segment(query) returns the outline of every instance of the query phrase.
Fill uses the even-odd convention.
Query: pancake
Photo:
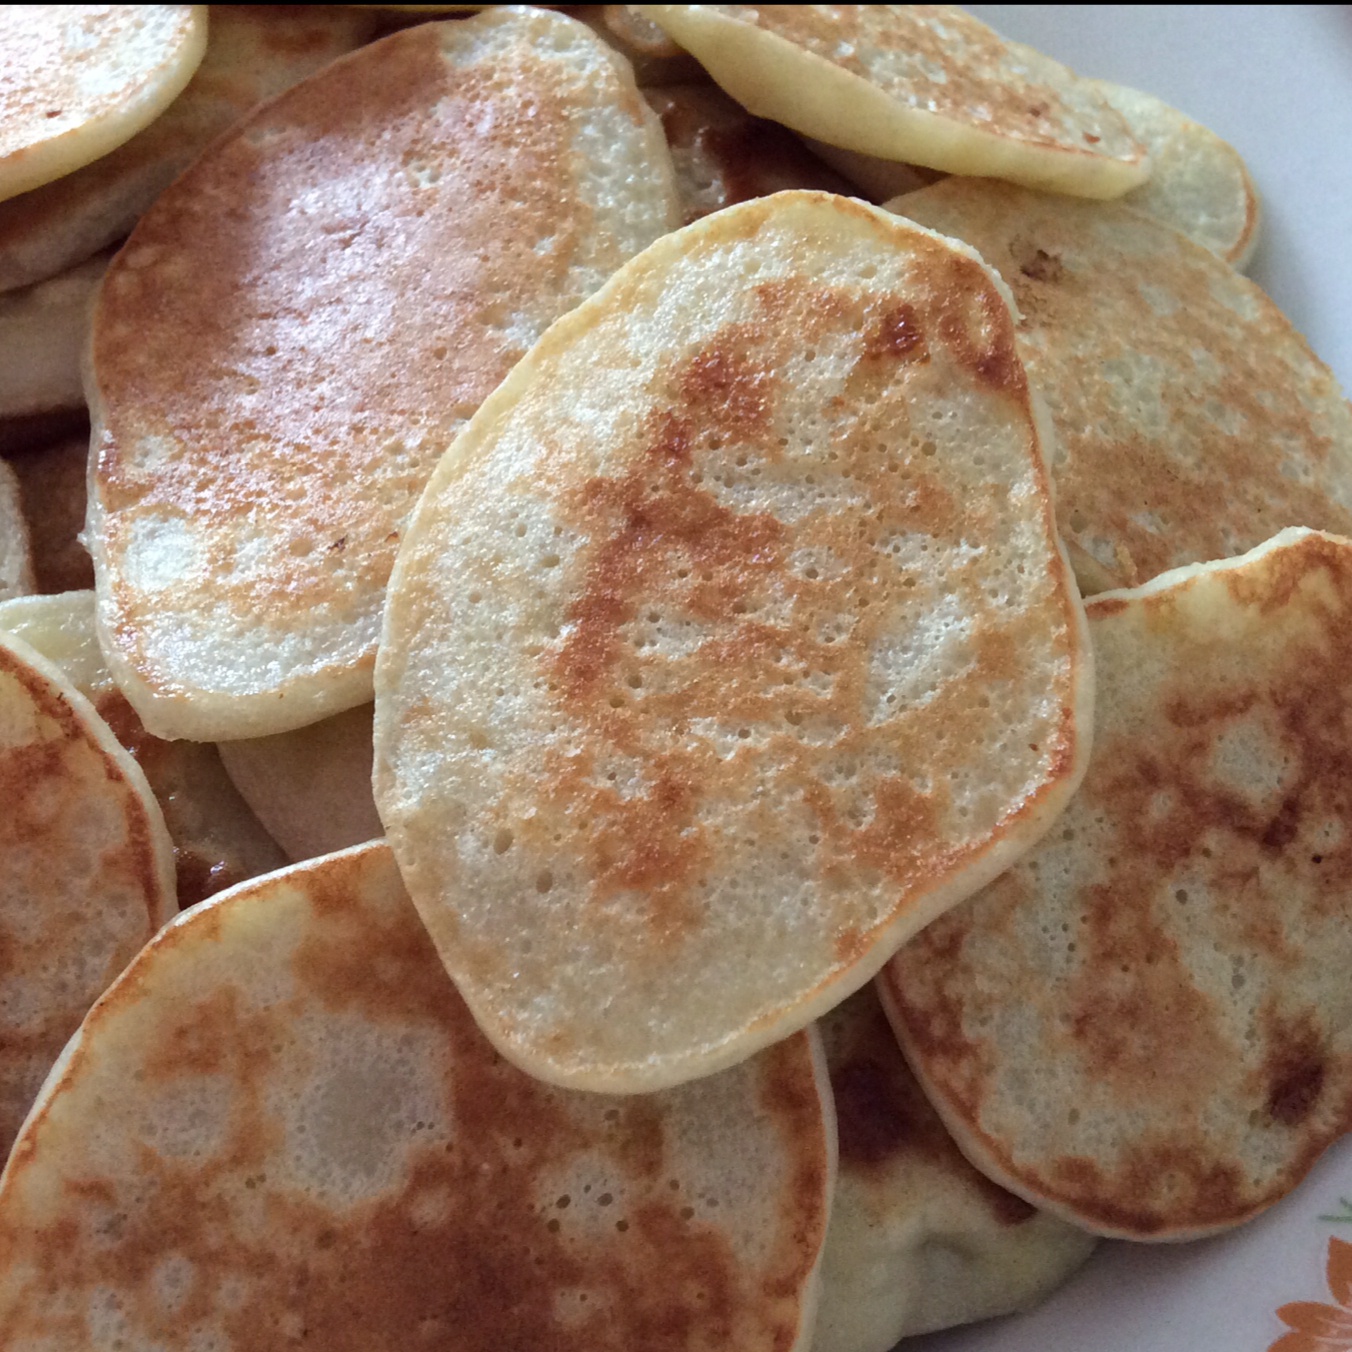
[[[1018,359],[1004,291],[971,252],[848,198],[794,191],[731,207],[660,241],[552,330],[492,395],[436,471],[405,538],[391,589],[377,669],[375,798],[411,894],[463,995],[502,1054],[541,1079],[606,1092],[642,1092],[717,1071],[802,1026],[861,986],[906,937],[1006,867],[1053,821],[1083,771],[1092,687],[1079,603],[1054,532],[1039,426]]]
[[[110,260],[103,255],[39,284],[0,296],[0,420],[85,408],[80,362],[88,342],[92,302]]]
[[[53,663],[94,707],[124,748],[135,758],[162,810],[171,841],[179,904],[186,907],[239,882],[281,866],[286,859],[228,779],[215,746],[184,741],[164,742],[148,734],[108,673],[94,630],[94,593],[85,591],[52,596],[26,597],[0,605],[0,634],[14,634]]]
[[[888,1352],[900,1338],[1030,1308],[1056,1288],[1088,1257],[1096,1241],[991,1183],[965,1160],[907,1067],[873,986],[858,992],[819,1022],[837,1110],[840,1164],[822,1265],[822,1290],[814,1346],[822,1352]]]
[[[157,806],[141,772],[82,695],[30,646],[0,631],[0,863],[0,1151],[6,1154],[48,1071],[94,1001],[173,912],[174,888],[170,844]]]
[[[0,291],[27,286],[67,269],[125,236],[148,206],[208,143],[254,106],[367,40],[375,28],[373,17],[336,7],[266,7],[223,5],[211,7],[210,36],[200,65],[184,90],[153,123],[112,152],[73,173],[0,204]]]
[[[228,775],[256,816],[293,862],[308,859],[380,837],[385,833],[372,798],[372,706],[368,704],[294,731],[257,739],[243,739],[221,744],[219,750]]]
[[[14,5],[0,9],[0,199],[13,197],[69,173],[117,148],[163,112],[187,83],[203,56],[207,33],[206,6],[175,5],[134,6]]]
[[[33,589],[33,570],[28,529],[23,510],[19,481],[9,465],[0,460],[0,602],[12,597],[25,595]]]
[[[584,5],[566,8],[565,13],[586,24],[631,64],[637,84],[642,88],[674,84],[709,83],[697,61],[669,38],[651,21],[633,12],[631,7],[622,5]]]
[[[714,1080],[638,1101],[566,1093],[525,1078],[491,1051],[444,973],[385,847],[375,844],[276,874],[207,903],[169,927],[97,1006],[51,1077],[0,1182],[0,1339],[6,1346],[267,1352],[304,1342],[324,1352],[415,1347],[431,1352],[636,1352],[792,1352],[810,1341],[816,1269],[833,1184],[835,1145],[828,1090],[815,1041],[804,1033]]]
[[[86,501],[86,470],[88,459],[88,436],[64,441],[15,456],[9,466],[17,478],[32,556],[34,590],[45,595],[93,588],[92,560],[79,537],[84,525]]]
[[[1287,526],[1306,526],[1352,536],[1352,413],[1334,377],[1262,291],[1203,247],[1129,207],[1055,199],[987,181],[949,179],[888,205],[907,217],[971,244],[1007,280],[1023,316],[1019,347],[1033,383],[1046,399],[1056,429],[1058,456],[1053,466],[1059,527],[1084,592],[1138,585],[1172,567],[1240,554]]]
[[[583,25],[543,10],[501,9],[465,20],[408,28],[336,62],[239,123],[157,200],[112,266],[96,312],[91,393],[97,454],[89,510],[102,638],[118,683],[156,736],[218,740],[286,731],[367,701],[384,591],[404,522],[437,459],[466,420],[540,333],[676,220],[675,184],[660,130],[622,61]]]
[[[777,124],[752,117],[712,85],[670,85],[646,90],[644,96],[661,120],[674,166],[684,220],[687,224],[724,207],[781,190],[803,188],[848,194],[853,190],[842,178],[809,152],[798,139]]]
[[[1096,83],[1104,98],[1115,107],[1148,150],[1153,170],[1149,181],[1126,196],[1123,202],[1176,228],[1239,269],[1247,264],[1257,242],[1262,204],[1240,153],[1216,134],[1150,94],[1102,81]]]
[[[1003,878],[919,936],[886,969],[883,986],[906,1054],[968,1157],[1004,1186],[1092,1230],[1137,1239],[1187,1239],[1238,1225],[1291,1191],[1326,1147],[1352,1126],[1352,840],[1349,836],[1352,699],[1346,681],[1352,625],[1352,541],[1291,529],[1240,558],[1173,571],[1142,588],[1096,597],[1088,607],[1098,670],[1096,747],[1088,776],[1055,830]]]
[[[845,178],[872,203],[883,204],[896,197],[928,185],[943,176],[936,171],[898,161],[890,161],[833,146],[810,138],[803,138],[811,151]]]
[[[856,6],[638,5],[631,8],[652,20],[696,57],[719,85],[753,114],[775,120],[802,134],[853,151],[948,172],[1001,178],[1038,188],[1096,198],[1117,197],[1144,182],[1150,172],[1146,153],[1118,114],[1091,84],[1032,48],[1007,42],[972,16],[954,7],[861,5]]]

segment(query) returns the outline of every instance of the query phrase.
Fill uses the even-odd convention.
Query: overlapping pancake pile
[[[1352,607],[1352,414],[1331,374],[1261,291],[1236,273],[1254,248],[1259,196],[1237,150],[1153,96],[1078,75],[947,6],[4,7],[0,25],[0,1140],[0,1347],[47,1352],[559,1351],[885,1352],[905,1336],[1028,1308],[1083,1263],[1099,1236],[1178,1240],[1233,1227],[1278,1200],[1352,1122],[1352,999],[1348,998],[1352,717],[1342,686]]]

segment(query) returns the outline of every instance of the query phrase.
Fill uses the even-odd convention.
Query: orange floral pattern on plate
[[[1277,1310],[1277,1317],[1291,1329],[1271,1345],[1267,1352],[1352,1352],[1352,1243],[1330,1237],[1326,1273],[1329,1290],[1336,1304],[1313,1302],[1295,1302],[1284,1305]]]

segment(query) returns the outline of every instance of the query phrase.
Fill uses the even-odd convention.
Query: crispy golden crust
[[[972,244],[1009,284],[1023,316],[1019,345],[1033,381],[1047,401],[1057,433],[1057,522],[1085,591],[1136,586],[1170,567],[1242,553],[1288,525],[1352,534],[1352,414],[1333,376],[1262,291],[1202,246],[1126,206],[1077,203],[986,181],[951,179],[896,200],[895,211]]]
[[[1178,570],[1139,590],[1104,595],[1088,605],[1099,676],[1096,749],[1082,788],[1051,835],[1003,878],[919,936],[888,965],[883,982],[907,1054],[966,1153],[1003,1184],[1089,1229],[1139,1239],[1186,1239],[1241,1223],[1291,1190],[1325,1148],[1352,1126],[1352,1012],[1346,992],[1352,915],[1352,847],[1347,769],[1352,710],[1346,686],[1352,613],[1352,541],[1291,530],[1240,559]]]
[[[131,1346],[185,1349],[210,1341],[223,1352],[273,1352],[290,1340],[335,1352],[413,1345],[435,1352],[637,1352],[724,1348],[784,1352],[804,1346],[812,1315],[812,1281],[834,1181],[834,1136],[819,1052],[805,1033],[714,1081],[639,1101],[565,1093],[535,1082],[504,1063],[483,1039],[446,976],[384,846],[368,846],[250,883],[180,919],[153,943],[100,1003],[47,1088],[0,1182],[0,1338],[9,1346],[109,1347],[118,1335]]]
[[[582,26],[543,11],[506,10],[401,32],[333,64],[239,124],[154,204],[115,263],[96,312],[91,395],[97,420],[90,515],[104,639],[117,680],[157,734],[212,739],[266,734],[302,725],[367,699],[382,594],[404,521],[432,466],[458,429],[544,327],[671,224],[675,193],[660,130],[618,59]]]

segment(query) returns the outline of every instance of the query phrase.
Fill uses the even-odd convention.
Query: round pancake
[[[372,797],[372,705],[366,704],[303,728],[265,738],[237,740],[220,744],[221,759],[233,783],[257,817],[293,862],[340,850],[382,836],[384,831]]]
[[[907,1067],[872,984],[853,995],[819,1022],[837,1113],[840,1162],[830,1224],[822,1257],[822,1289],[814,1345],[821,1352],[888,1352],[898,1339],[1033,1307],[1059,1285],[1090,1255],[1095,1238],[1040,1211],[990,1182],[963,1157]]]
[[[88,343],[92,302],[110,260],[103,255],[39,284],[0,296],[0,420],[63,410],[83,409],[85,402],[80,365]]]
[[[1352,626],[1352,541],[1291,529],[1237,560],[1179,569],[1135,591],[1098,596],[1088,606],[1098,672],[1096,746],[1088,776],[1054,831],[1003,878],[913,940],[884,971],[883,986],[906,1054],[968,1157],[1003,1185],[1089,1229],[1136,1239],[1187,1239],[1243,1222],[1290,1191],[1330,1143],[1352,1127],[1352,992],[1345,977],[1352,958],[1352,808],[1352,694],[1346,682]]]
[[[850,194],[850,186],[804,147],[801,141],[779,125],[752,117],[712,85],[669,85],[645,90],[644,97],[660,118],[673,161],[684,220],[686,224],[733,204],[786,189],[803,188]]]
[[[1257,190],[1239,152],[1217,135],[1150,94],[1101,80],[1095,83],[1105,99],[1118,111],[1150,153],[1152,172],[1149,181],[1126,196],[1123,202],[1176,228],[1239,269],[1247,264],[1257,243],[1261,206]]]
[[[473,411],[546,327],[675,222],[675,184],[660,129],[621,60],[583,25],[543,10],[508,9],[403,31],[337,61],[240,122],[155,202],[112,267],[96,312],[90,397],[95,426],[90,518],[102,637],[116,681],[157,736],[217,740],[287,731],[368,700],[384,589],[404,522],[438,457]]]
[[[986,181],[949,179],[889,204],[891,210],[971,244],[1008,282],[1021,313],[1020,351],[1034,385],[1046,399],[1056,430],[1058,454],[1053,466],[1059,527],[1084,592],[1141,584],[1168,568],[1240,554],[1287,526],[1306,526],[1352,536],[1352,413],[1333,376],[1262,291],[1210,252],[1169,227],[1125,206],[1081,203]]]
[[[33,568],[33,589],[43,595],[92,589],[94,581],[91,559],[79,536],[84,526],[86,510],[86,470],[88,459],[88,435],[77,439],[68,439],[14,456],[9,465],[18,481],[23,510],[27,525]]]
[[[1083,771],[1092,687],[1080,604],[1053,529],[1040,429],[1017,356],[1005,292],[971,252],[851,199],[794,191],[731,207],[658,242],[550,332],[494,394],[437,469],[405,539],[392,585],[377,669],[375,798],[413,898],[468,1003],[502,1053],[541,1079],[608,1092],[647,1091],[721,1069],[808,1022],[863,984],[909,934],[1002,870],[1053,821]]]
[[[71,172],[112,151],[146,126],[179,95],[203,57],[207,36],[206,6],[166,5],[9,5],[0,7],[0,199],[13,197]]]
[[[638,1101],[568,1093],[532,1081],[494,1055],[451,985],[382,845],[372,845],[281,872],[206,903],[167,928],[92,1012],[46,1087],[0,1182],[0,1339],[7,1347],[260,1352],[304,1344],[326,1352],[415,1347],[431,1352],[637,1352],[792,1352],[810,1341],[817,1265],[834,1178],[835,1135],[820,1051],[804,1033],[714,1080]]]
[[[716,82],[753,114],[778,121],[802,134],[853,151],[948,172],[1002,178],[1034,187],[1094,198],[1114,198],[1143,183],[1149,175],[1148,157],[1121,117],[1089,82],[1035,49],[1008,42],[963,10],[944,6],[857,5],[853,6],[639,5],[632,8],[653,20],[698,59]]]
[[[0,1152],[6,1154],[48,1071],[94,1001],[173,912],[174,894],[171,847],[159,810],[139,768],[81,694],[32,647],[0,631],[0,863]]]
[[[211,8],[209,41],[200,65],[182,93],[146,129],[91,164],[0,204],[0,291],[25,287],[65,270],[125,236],[148,206],[207,144],[260,101],[278,93],[372,36],[374,17],[339,7],[312,7],[220,5]]]
[[[172,844],[178,903],[185,908],[232,885],[284,865],[286,858],[231,783],[215,746],[185,741],[167,742],[150,736],[109,675],[95,633],[93,592],[80,591],[51,596],[26,597],[0,605],[0,632],[14,634],[59,667],[65,676],[91,703],[124,748],[134,756],[162,810]]]
[[[19,481],[10,465],[0,460],[0,602],[12,597],[23,596],[33,590],[34,581],[29,532],[25,518]]]

